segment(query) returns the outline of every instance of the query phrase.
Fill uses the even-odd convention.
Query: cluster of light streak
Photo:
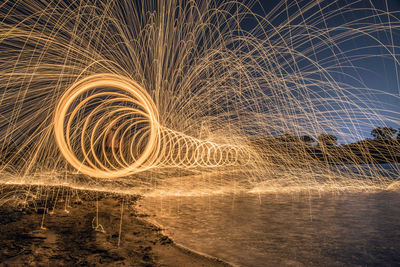
[[[114,74],[96,74],[85,78],[72,85],[62,97],[56,110],[54,118],[54,128],[56,141],[61,152],[65,158],[70,164],[81,172],[92,177],[105,178],[118,178],[156,167],[174,167],[178,168],[213,167],[227,166],[245,163],[245,151],[239,147],[230,144],[219,145],[210,141],[202,141],[161,126],[159,122],[157,109],[151,98],[143,88],[134,81]]]
[[[121,176],[133,180],[143,177],[134,175],[148,171],[162,178],[167,169],[174,169],[173,176],[185,171],[195,174],[207,172],[242,172],[250,183],[306,185],[310,183],[334,185],[338,172],[319,164],[307,154],[304,146],[300,146],[295,156],[272,142],[265,142],[261,155],[252,141],[263,136],[272,137],[287,133],[312,136],[315,140],[322,132],[338,136],[343,143],[365,138],[365,132],[384,125],[399,125],[399,111],[395,99],[399,100],[399,51],[400,13],[392,10],[390,1],[382,1],[377,5],[369,1],[282,1],[270,11],[263,15],[258,1],[223,1],[205,0],[97,1],[5,0],[0,5],[0,142],[2,154],[2,172],[25,177],[37,177],[38,173],[72,171],[92,177],[118,180]],[[365,80],[368,67],[367,61],[381,63],[387,70],[385,76],[394,89],[373,89]],[[348,168],[339,175],[352,177],[355,172]],[[357,173],[365,171],[357,166]]]

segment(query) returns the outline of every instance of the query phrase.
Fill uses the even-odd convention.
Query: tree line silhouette
[[[317,163],[338,164],[362,164],[391,163],[400,162],[400,129],[397,130],[392,127],[376,127],[370,132],[373,138],[369,138],[349,144],[338,144],[338,138],[332,134],[322,133],[315,138],[309,135],[296,136],[290,133],[285,133],[277,137],[267,136],[255,137],[251,139],[252,146],[258,151],[261,156],[269,160],[278,164],[285,161],[285,164],[302,164],[300,163],[309,164],[311,160]]]

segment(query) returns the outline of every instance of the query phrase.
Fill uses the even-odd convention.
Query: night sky
[[[372,96],[372,98],[377,100],[375,104],[377,109],[383,109],[388,111],[380,111],[377,113],[390,118],[384,121],[384,125],[375,125],[378,126],[390,126],[398,129],[400,126],[399,122],[400,114],[400,91],[399,78],[400,68],[396,71],[396,67],[393,59],[385,59],[381,57],[375,57],[362,60],[354,63],[357,66],[365,68],[365,70],[356,72],[347,71],[349,75],[358,76],[365,82],[365,88],[376,89],[385,93]],[[358,18],[367,16],[373,14],[369,11],[358,10],[355,8],[365,9],[373,6],[377,9],[389,11],[394,18],[390,19],[393,21],[400,19],[400,0],[362,0],[358,1],[350,0],[338,0],[331,6],[324,11],[326,12],[335,11],[339,6],[341,7],[352,4],[348,12],[342,12],[341,18],[337,18],[333,21],[327,21],[328,27],[339,25],[349,21],[353,21]],[[267,14],[283,1],[280,0],[267,0],[254,3],[251,9],[259,15]],[[359,38],[359,39],[341,44],[341,48],[346,51],[362,46],[374,45],[369,38]],[[391,39],[385,31],[375,37],[387,45],[391,46]],[[350,79],[342,75],[336,75],[334,80],[350,84],[355,84]],[[400,33],[398,29],[392,32],[395,46],[400,44]],[[248,20],[241,25],[247,30],[251,30],[255,25],[254,21]],[[279,25],[287,18],[287,14],[271,22],[275,25]],[[370,128],[361,129],[363,138],[370,138]],[[300,0],[298,2],[301,6],[305,5],[309,2]],[[291,8],[288,14],[290,17],[292,11],[296,11],[296,8]],[[400,53],[398,46],[395,51],[397,55]],[[331,1],[324,1],[323,6],[324,6]],[[343,140],[339,137],[339,142],[347,142]],[[374,23],[375,21],[371,19],[367,22]],[[286,1],[288,4],[293,3],[293,1]],[[384,53],[384,48],[381,49],[380,53]],[[370,51],[365,52],[370,54]],[[303,15],[306,17],[307,13]],[[398,55],[397,59],[400,59]]]

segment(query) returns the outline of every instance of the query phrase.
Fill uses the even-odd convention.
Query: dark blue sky
[[[367,58],[354,62],[355,65],[366,69],[357,71],[351,70],[346,70],[346,74],[353,76],[359,76],[365,83],[365,87],[381,91],[386,93],[374,95],[370,97],[378,113],[389,118],[382,123],[397,129],[400,127],[400,89],[398,84],[400,68],[397,71],[393,58],[387,58],[377,57]],[[374,14],[370,9],[373,5],[377,10],[386,10],[396,17],[390,21],[397,23],[397,29],[393,29],[392,33],[394,45],[400,45],[400,0],[343,0],[335,1],[325,1],[320,5],[324,7],[334,2],[334,4],[324,10],[324,14],[337,11],[338,8],[351,4],[349,8],[340,12],[340,16],[335,16],[335,19],[326,21],[328,27],[335,26]],[[276,6],[286,1],[276,0],[265,0],[254,4],[252,10],[258,14],[262,15],[270,13]],[[341,43],[340,48],[345,51],[349,51],[356,48],[378,44],[369,38],[358,38],[352,41]],[[282,15],[270,21],[275,26],[280,24],[294,13],[298,11],[298,7],[294,6],[286,9],[285,3],[279,10],[285,10]],[[392,40],[389,31],[383,32],[377,33],[373,36],[381,41],[386,45],[391,46]],[[359,85],[344,75],[334,74],[335,80],[360,87]],[[372,54],[386,54],[385,48],[366,49],[359,53]],[[387,21],[387,17],[381,16],[378,18],[365,20],[366,23],[378,23]],[[249,30],[256,25],[255,22],[250,20],[245,20],[242,26],[247,30]],[[370,137],[370,130],[366,127],[362,131],[361,135],[364,137]],[[319,10],[313,9],[307,13],[303,13],[304,17],[312,16]],[[304,0],[298,0],[297,2],[301,7],[311,2]],[[295,3],[295,1],[287,0],[288,5]],[[400,54],[400,49],[397,47],[396,55]],[[293,23],[293,24],[300,23],[301,18]],[[319,25],[324,28],[324,23]],[[399,61],[400,57],[396,56]],[[384,125],[375,125],[378,126],[386,126]]]

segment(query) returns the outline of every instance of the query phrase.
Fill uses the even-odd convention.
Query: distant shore
[[[301,141],[299,137],[293,136],[287,140],[280,138],[269,136],[262,136],[251,139],[250,144],[259,154],[263,158],[269,162],[282,165],[292,165],[294,161],[296,166],[309,165],[309,164],[342,165],[384,164],[400,163],[400,141],[397,139],[369,139],[369,138],[349,144],[344,144],[340,145],[334,144],[319,144],[315,145]]]
[[[231,266],[219,260],[200,255],[175,244],[168,236],[163,235],[160,228],[144,220],[147,215],[138,213],[134,206],[139,197],[89,191],[79,191],[57,187],[28,188],[25,186],[15,187],[9,187],[2,185],[0,193],[0,266],[154,266]],[[41,190],[42,197],[34,199],[29,198],[29,191],[37,192]]]

